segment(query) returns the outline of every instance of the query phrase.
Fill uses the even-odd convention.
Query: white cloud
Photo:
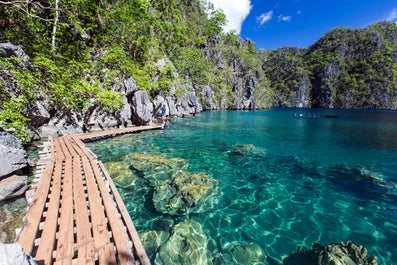
[[[278,17],[278,21],[290,22],[292,18],[293,17],[289,16],[279,15]]]
[[[389,17],[385,20],[397,22],[397,8],[394,9],[390,12]]]
[[[256,18],[258,23],[259,23],[260,27],[261,26],[266,23],[270,21],[272,19],[273,15],[273,11],[269,11],[269,12],[264,13],[259,16]]]
[[[216,9],[221,9],[226,16],[227,22],[227,26],[223,29],[227,32],[234,30],[236,31],[236,34],[240,34],[242,24],[245,19],[249,14],[252,7],[251,0],[208,0],[208,2],[212,3]]]

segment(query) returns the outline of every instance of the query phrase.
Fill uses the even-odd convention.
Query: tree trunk
[[[59,0],[55,0],[55,18],[53,28],[52,36],[52,40],[51,49],[53,54],[57,53],[56,52],[56,37],[57,27],[59,19],[60,12],[59,9]]]

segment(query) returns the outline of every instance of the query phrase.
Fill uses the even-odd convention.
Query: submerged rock
[[[218,258],[216,264],[228,264],[232,265],[236,264],[246,264],[265,265],[266,256],[262,248],[258,245],[254,243],[234,243],[230,245],[224,250],[222,254],[222,258]]]
[[[163,243],[166,242],[170,235],[168,232],[151,230],[143,233],[140,236],[140,238],[144,247],[146,251],[149,256],[155,254]]]
[[[181,264],[188,265],[212,265],[212,256],[210,252],[207,248],[207,244],[208,240],[200,224],[192,220],[186,220],[174,226],[172,234],[163,246],[161,246],[155,260],[155,265]]]
[[[153,198],[153,202],[157,211],[168,214],[175,215],[194,212],[197,213],[206,211],[210,208],[212,208],[213,200],[211,200],[217,193],[218,181],[211,179],[210,176],[204,173],[191,174],[188,172],[180,171],[175,174],[170,182],[156,187]]]
[[[127,188],[133,186],[137,178],[133,173],[128,167],[130,166],[124,162],[107,162],[109,163],[104,163],[104,165],[111,177],[117,187],[123,188]]]
[[[133,153],[125,156],[123,160],[131,166],[133,170],[144,172],[144,178],[149,181],[151,187],[155,187],[155,186],[164,184],[171,181],[173,175],[175,171],[186,169],[188,165],[185,159],[177,158],[166,158],[160,155],[155,155],[140,153]]]
[[[264,149],[260,148],[257,147],[252,144],[236,144],[232,146],[232,150],[231,150],[226,153],[230,156],[243,156],[247,155],[251,156],[256,155],[265,155],[266,153],[266,151]]]
[[[382,174],[371,170],[367,168],[351,168],[345,165],[337,165],[328,169],[327,173],[330,181],[332,183],[342,190],[358,198],[365,200],[383,201],[389,199],[384,195],[386,194],[394,190],[395,190],[395,185],[384,178]]]
[[[16,230],[23,226],[23,219],[26,213],[27,203],[25,199],[22,197],[16,199],[8,200],[5,202],[0,203],[0,243],[14,243],[16,236]]]
[[[297,252],[291,253],[290,256],[283,260],[283,265],[352,265],[377,265],[377,259],[374,255],[366,259],[367,253],[366,248],[362,246],[351,243],[349,240],[346,244],[342,242],[338,243],[332,243],[326,246],[322,246],[321,244],[317,243],[313,244],[312,249],[308,250],[304,247],[298,247]]]

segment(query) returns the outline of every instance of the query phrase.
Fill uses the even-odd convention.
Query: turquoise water
[[[206,241],[205,248],[210,252],[209,259],[215,264],[243,264],[242,257],[233,256],[236,252],[251,248],[250,253],[261,253],[257,259],[265,264],[282,264],[282,260],[300,246],[310,247],[315,242],[326,244],[348,240],[366,247],[370,255],[378,255],[378,264],[397,264],[397,112],[375,112],[332,110],[275,109],[264,111],[226,111],[204,112],[191,119],[174,119],[169,129],[122,136],[93,143],[87,144],[107,166],[111,167],[112,162],[127,163],[127,173],[135,176],[130,185],[117,184],[136,227],[141,235],[149,231],[162,231],[166,234],[155,247],[146,247],[149,256],[154,262],[165,240],[169,237],[176,225],[188,219],[200,224]],[[186,164],[182,169],[192,174],[204,173],[217,182],[217,186],[201,209],[170,214],[160,210],[153,201],[158,191],[154,185],[153,178],[158,177],[156,171],[166,172],[159,166],[137,168],[127,156],[133,153],[170,159],[182,158]]]

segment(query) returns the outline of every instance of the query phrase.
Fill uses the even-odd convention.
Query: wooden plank
[[[90,150],[86,148],[83,142],[79,139],[75,137],[72,137],[72,141],[74,149],[74,150],[82,156],[84,155],[88,157],[89,158],[96,158],[96,155],[90,151]]]
[[[54,160],[54,161],[59,160],[64,160],[65,158],[63,151],[61,147],[61,137],[55,137],[56,141],[54,141],[54,145],[53,154],[55,159]]]
[[[88,162],[91,163],[94,174],[98,183],[98,186],[102,195],[102,197],[106,212],[112,232],[113,237],[116,245],[119,260],[120,264],[134,264],[135,260],[133,253],[133,247],[126,233],[126,228],[123,223],[119,216],[119,212],[117,211],[115,203],[111,197],[97,165],[95,159]]]
[[[115,264],[134,264],[138,262],[145,265],[150,264],[135,228],[117,190],[102,164],[98,163],[96,155],[86,148],[82,140],[87,139],[100,139],[128,133],[160,128],[160,126],[142,126],[110,130],[89,134],[82,134],[51,138],[51,157],[45,168],[33,201],[27,214],[24,226],[18,237],[18,241],[23,247],[28,255],[33,255],[38,263],[49,264]],[[108,191],[107,181],[111,187]],[[135,261],[136,256],[139,261]]]
[[[63,163],[62,159],[55,162],[55,166],[51,188],[51,192],[46,216],[44,225],[39,244],[35,258],[36,262],[44,262],[44,264],[51,264],[53,257],[53,251],[55,246],[58,221],[59,204],[60,200],[62,171]]]
[[[70,154],[66,149],[67,148],[64,136],[61,140],[61,147],[64,151],[65,156],[66,160],[65,160],[63,180],[62,187],[62,201],[60,211],[59,228],[57,244],[56,256],[55,261],[63,260],[65,264],[69,262],[71,264],[74,254],[74,245],[73,222],[73,191],[72,168],[72,158]]]
[[[142,265],[149,265],[151,264],[146,252],[141,241],[134,225],[123,201],[117,189],[102,162],[99,161],[98,165],[108,181],[109,185],[114,197],[116,203],[119,209],[125,224],[132,240],[133,244],[137,257]]]
[[[24,220],[24,225],[22,230],[18,236],[17,240],[24,250],[27,255],[31,255],[33,250],[36,237],[45,206],[51,183],[51,178],[53,173],[54,167],[54,160],[52,159],[47,165],[41,177],[41,180],[37,189],[35,193],[34,198],[31,205],[30,205]],[[54,151],[54,141],[58,141],[56,139],[52,139],[52,148]]]
[[[65,141],[67,144],[68,151],[70,152],[71,156],[77,156],[79,155],[76,151],[74,147],[74,142],[75,142],[73,137],[71,136],[67,136],[67,137]]]
[[[83,183],[83,178],[81,170],[81,158],[77,156],[73,158],[73,185],[75,210],[76,230],[76,250],[78,251],[77,260],[77,264],[95,264],[95,257],[94,240],[92,234],[91,227],[89,219],[89,210]]]
[[[115,254],[113,250],[107,246],[110,242],[107,224],[107,220],[104,211],[100,194],[90,165],[86,157],[82,156],[82,163],[85,175],[89,201],[92,226],[94,241],[95,248],[98,253],[99,264],[116,264]],[[108,263],[101,263],[101,261],[105,261]]]

